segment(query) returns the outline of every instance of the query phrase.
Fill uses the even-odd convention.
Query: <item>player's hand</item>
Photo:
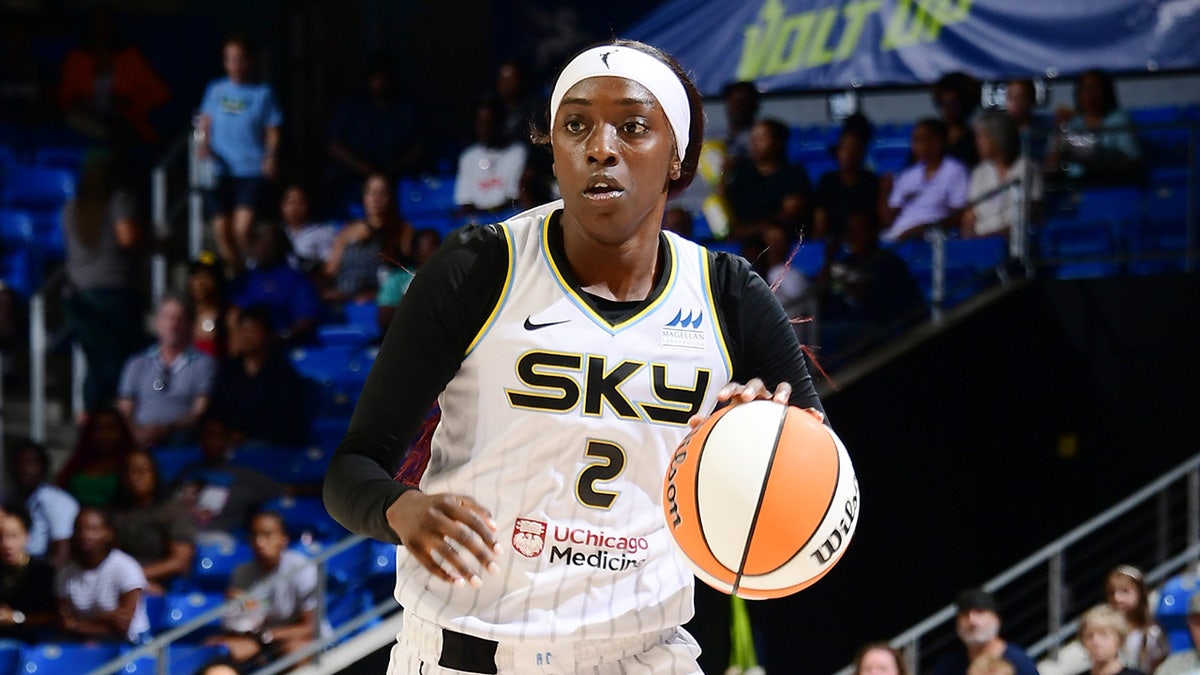
[[[388,523],[411,554],[434,576],[455,585],[469,584],[475,587],[482,586],[481,572],[485,569],[493,574],[499,571],[496,558],[501,549],[496,535],[497,527],[489,512],[469,497],[449,494],[426,494],[417,490],[409,490],[402,495],[388,508],[386,515]]]
[[[771,400],[786,405],[788,404],[792,393],[792,388],[789,382],[781,382],[774,392],[769,391],[760,378],[753,378],[745,384],[731,382],[725,385],[718,393],[718,405],[725,403],[731,406],[756,400]],[[689,428],[696,429],[708,416],[694,415],[688,421]],[[817,410],[811,408],[807,410],[823,421],[824,415]]]

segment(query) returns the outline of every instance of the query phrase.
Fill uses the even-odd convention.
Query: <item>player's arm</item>
[[[436,555],[454,565],[458,555],[446,538],[458,542],[457,549],[471,550],[485,567],[491,559],[493,533],[486,510],[464,495],[426,495],[392,479],[408,446],[437,397],[458,370],[466,350],[498,300],[508,263],[507,244],[498,226],[464,228],[453,235],[422,268],[401,301],[359,399],[346,434],[331,463],[322,489],[328,513],[350,530],[387,542],[402,543],[433,573],[452,583],[461,580],[431,561]],[[456,565],[469,580],[474,575],[464,563]]]

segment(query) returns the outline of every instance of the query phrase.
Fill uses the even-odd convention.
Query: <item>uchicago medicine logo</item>
[[[538,558],[545,550],[548,537],[550,541],[548,563],[607,570],[616,572],[639,567],[645,562],[650,542],[644,537],[633,537],[610,533],[585,527],[572,527],[547,523],[538,520],[518,518],[514,526],[512,542],[514,550],[528,558]]]

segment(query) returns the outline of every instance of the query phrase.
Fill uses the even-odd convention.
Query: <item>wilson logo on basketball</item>
[[[703,311],[680,308],[671,320],[663,325],[661,345],[694,349],[703,349],[705,333],[700,329],[704,316]]]
[[[522,518],[518,518],[515,522],[512,538],[513,548],[522,555],[529,558],[535,558],[543,551],[545,544],[545,538],[547,527],[546,522]]]
[[[668,472],[667,480],[666,497],[668,504],[667,515],[672,529],[677,528],[682,522],[677,501],[677,488],[675,481],[680,465],[684,463],[688,454],[687,445],[693,434],[693,429],[683,440],[673,456]]]

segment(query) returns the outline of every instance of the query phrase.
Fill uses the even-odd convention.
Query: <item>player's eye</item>
[[[636,120],[631,120],[623,123],[620,127],[621,131],[624,133],[632,135],[639,135],[648,132],[648,127],[643,122]]]
[[[563,123],[564,129],[570,133],[580,133],[586,128],[583,122],[577,119],[569,119]]]

